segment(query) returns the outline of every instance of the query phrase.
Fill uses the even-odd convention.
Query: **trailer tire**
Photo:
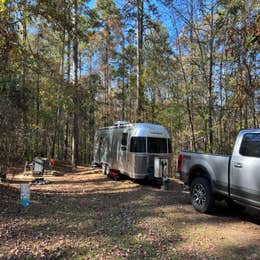
[[[191,202],[193,206],[198,212],[205,213],[209,213],[212,209],[214,205],[214,198],[209,181],[205,178],[201,177],[197,177],[192,181],[191,186],[190,192],[191,198]]]

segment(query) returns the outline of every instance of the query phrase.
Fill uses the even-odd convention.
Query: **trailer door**
[[[128,153],[128,133],[122,133],[122,137],[120,149],[119,155],[120,153],[119,160],[119,169],[121,173],[128,172],[128,157],[127,159]]]

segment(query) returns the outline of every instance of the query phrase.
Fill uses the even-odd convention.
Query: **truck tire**
[[[192,181],[191,185],[191,189],[190,193],[191,197],[191,202],[193,206],[198,212],[205,213],[209,213],[212,209],[214,205],[214,198],[211,190],[211,186],[209,182],[206,178],[201,177],[197,177]]]

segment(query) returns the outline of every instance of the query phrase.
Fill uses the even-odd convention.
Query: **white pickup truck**
[[[203,213],[209,212],[213,208],[215,200],[220,200],[225,199],[227,203],[230,207],[243,209],[242,205],[249,205],[255,207],[260,208],[260,129],[253,129],[251,130],[244,130],[240,131],[237,137],[232,156],[226,156],[187,152],[181,152],[178,161],[178,172],[181,180],[190,187],[191,203],[196,210]]]

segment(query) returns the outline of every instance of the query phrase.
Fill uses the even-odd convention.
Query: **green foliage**
[[[6,0],[0,0],[0,12],[4,12],[6,7]]]
[[[79,113],[79,161],[84,162],[91,162],[93,139],[95,129],[118,120],[125,120],[131,122],[135,120],[137,90],[136,83],[137,64],[136,51],[136,2],[127,2],[124,8],[112,0],[96,1],[94,7],[87,1],[78,1],[77,30],[75,30],[73,16],[74,1],[69,0],[49,1],[2,1],[0,3],[0,20],[0,117],[1,131],[0,144],[1,160],[7,159],[8,163],[25,160],[39,154],[68,160],[71,154],[73,126],[73,115],[77,109]],[[141,80],[143,91],[141,120],[165,125],[170,131],[174,141],[174,152],[183,149],[191,149],[222,152],[227,152],[232,145],[232,140],[240,128],[259,127],[259,117],[254,110],[254,91],[259,88],[258,66],[257,56],[259,52],[259,14],[257,10],[257,1],[224,1],[203,2],[197,6],[190,4],[188,12],[179,8],[175,3],[164,2],[167,11],[162,14],[162,3],[144,1],[144,17]],[[78,84],[75,88],[74,68],[72,64],[76,38],[78,43]]]

